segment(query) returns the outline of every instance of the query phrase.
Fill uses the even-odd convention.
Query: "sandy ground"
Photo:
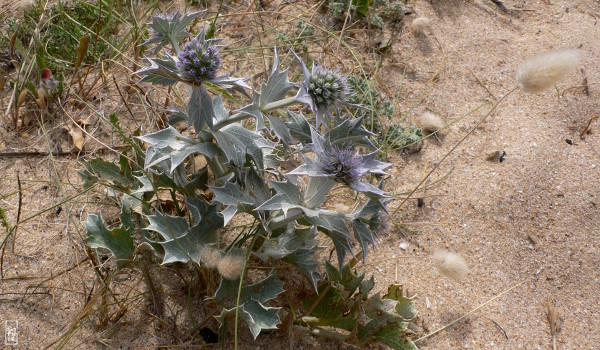
[[[590,134],[579,137],[591,117],[600,115],[600,100],[598,96],[600,40],[600,2],[591,0],[559,1],[503,1],[512,12],[505,13],[490,1],[433,0],[414,3],[416,15],[431,18],[431,28],[420,38],[404,30],[387,56],[378,74],[380,87],[398,93],[398,115],[414,122],[427,107],[437,112],[452,124],[449,133],[438,140],[428,139],[420,153],[415,155],[394,155],[393,176],[387,187],[398,192],[410,191],[449,150],[488,112],[491,102],[499,99],[515,87],[515,71],[522,60],[547,50],[566,47],[580,48],[585,54],[582,66],[589,82],[589,96],[583,93],[581,71],[558,85],[560,97],[554,89],[534,96],[517,91],[509,96],[475,133],[440,165],[430,182],[449,174],[445,181],[415,195],[424,199],[422,207],[410,199],[394,219],[397,224],[384,237],[365,270],[376,274],[377,288],[384,289],[388,283],[400,283],[413,295],[420,315],[418,325],[431,332],[483,304],[488,303],[452,327],[417,344],[423,349],[553,349],[547,317],[547,299],[556,307],[563,321],[557,340],[557,349],[597,349],[600,342],[600,299],[596,296],[600,286],[600,120],[592,121]],[[4,337],[5,321],[19,320],[19,348],[34,349],[51,345],[83,311],[95,276],[88,262],[77,265],[85,256],[80,235],[85,235],[77,221],[85,219],[86,211],[97,212],[97,195],[90,193],[64,205],[57,203],[80,190],[76,169],[80,166],[75,158],[63,157],[51,161],[48,157],[0,158],[0,204],[7,212],[9,221],[14,222],[18,205],[16,175],[18,169],[24,190],[21,220],[52,205],[56,206],[20,226],[14,253],[8,248],[3,261],[4,279],[0,280],[0,334]],[[127,316],[99,328],[97,314],[76,333],[66,348],[136,348],[187,342],[186,333],[149,321],[143,310],[144,298],[133,299]],[[469,276],[459,283],[439,275],[426,257],[440,247],[462,254],[471,266]],[[17,140],[2,121],[0,151],[47,149],[45,136],[35,128]],[[338,348],[335,343],[322,344],[306,335],[297,335],[298,348]],[[115,283],[143,289],[139,274],[124,274]],[[186,286],[174,282],[164,287],[166,297],[187,291]],[[280,348],[267,334],[259,344],[248,348]],[[489,152],[506,151],[504,162],[486,161]],[[183,311],[171,318],[185,323],[186,315]],[[61,274],[50,282],[42,283],[44,278]],[[59,173],[62,184],[55,182]]]

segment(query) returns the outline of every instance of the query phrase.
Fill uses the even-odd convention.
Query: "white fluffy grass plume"
[[[520,87],[524,92],[531,93],[537,93],[552,87],[563,78],[574,71],[580,63],[582,54],[581,50],[571,49],[560,49],[540,54],[523,62],[518,69],[516,78]]]
[[[435,266],[439,272],[445,276],[454,280],[459,281],[467,275],[469,271],[469,268],[466,262],[461,256],[457,254],[443,249],[440,249],[435,251],[432,257],[434,261]]]
[[[235,280],[239,278],[242,272],[244,264],[244,258],[240,256],[230,255],[226,255],[219,260],[217,264],[217,269],[220,274],[226,279],[231,280]]]
[[[442,118],[435,114],[429,111],[425,111],[420,117],[418,123],[419,127],[427,133],[432,133],[440,131],[447,125],[442,119]]]
[[[208,246],[204,246],[206,247],[203,247],[200,253],[200,260],[206,268],[212,269],[216,268],[221,258],[221,254],[218,250]]]
[[[413,34],[418,35],[425,35],[425,31],[429,28],[431,22],[429,18],[425,17],[418,17],[412,21],[410,28]]]

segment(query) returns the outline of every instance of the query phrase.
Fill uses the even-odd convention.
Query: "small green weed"
[[[398,123],[393,123],[392,121],[395,115],[395,107],[390,100],[385,97],[371,86],[368,81],[361,77],[352,75],[347,78],[350,85],[356,93],[356,94],[350,98],[352,104],[360,104],[368,107],[368,109],[351,107],[353,116],[364,118],[364,124],[367,129],[378,136],[370,138],[375,146],[383,151],[378,155],[385,160],[389,160],[389,152],[393,150],[404,150],[410,152],[419,151],[422,140],[422,130],[413,126],[405,127]],[[387,123],[382,122],[387,118]]]
[[[111,25],[114,21],[111,17],[110,9],[116,0],[105,2],[100,17],[100,10],[96,4],[83,0],[76,0],[71,3],[60,1],[46,10],[46,21],[40,25],[40,41],[38,53],[42,57],[44,66],[54,71],[58,68],[67,66],[76,60],[77,56],[75,49],[78,45],[80,38],[98,30],[99,36],[109,37],[115,26]],[[26,47],[32,38],[44,9],[44,1],[38,0],[29,8],[25,10],[22,18],[8,18],[0,23],[0,50],[6,52],[9,48],[11,38],[16,32],[16,44]],[[98,40],[93,60],[98,61],[110,53],[109,45],[102,40]],[[86,58],[88,64],[92,59],[91,54],[94,46],[90,44],[90,51]],[[96,28],[99,20],[100,27]]]
[[[384,24],[384,20],[395,21],[401,19],[403,15],[407,13],[406,1],[380,0],[326,0],[326,5],[330,16],[335,20],[340,22],[344,22],[347,14],[353,15],[357,14],[365,19],[369,20],[364,23],[370,23],[374,27],[383,28]]]

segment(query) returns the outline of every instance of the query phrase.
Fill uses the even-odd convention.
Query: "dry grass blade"
[[[552,337],[553,350],[557,350],[556,340],[556,336],[561,330],[561,325],[562,321],[558,312],[551,302],[550,297],[548,297],[547,302],[547,315],[550,328],[550,332]]]

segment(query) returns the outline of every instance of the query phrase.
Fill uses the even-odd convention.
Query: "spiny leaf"
[[[133,238],[129,231],[122,227],[111,230],[107,229],[103,221],[101,214],[98,215],[90,214],[84,224],[88,232],[87,239],[86,241],[88,246],[95,249],[100,248],[108,249],[115,256],[117,263],[117,268],[121,269],[133,261],[134,245]]]

